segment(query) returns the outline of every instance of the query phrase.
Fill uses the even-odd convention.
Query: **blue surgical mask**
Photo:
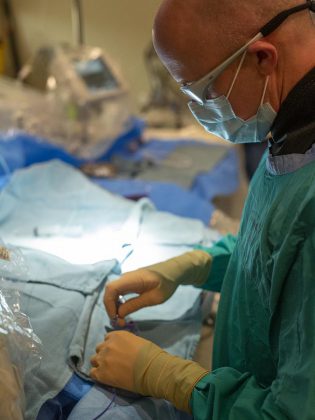
[[[267,76],[262,96],[261,103],[256,113],[257,114],[245,121],[236,115],[229,100],[230,95],[242,65],[245,57],[245,53],[239,65],[227,96],[223,95],[217,98],[205,100],[203,105],[193,101],[189,103],[189,107],[196,120],[209,132],[231,142],[236,144],[241,143],[256,143],[264,141],[277,115],[275,111],[269,103],[264,103],[264,101],[269,79]]]

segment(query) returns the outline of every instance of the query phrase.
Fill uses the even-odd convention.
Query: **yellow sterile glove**
[[[145,307],[156,305],[163,303],[173,295],[179,285],[188,285],[201,286],[207,279],[210,271],[212,259],[210,255],[201,250],[194,250],[177,257],[124,274],[121,278],[108,284],[105,291],[104,302],[107,312],[110,318],[115,319],[118,314],[120,326],[124,324],[123,319],[129,314]],[[127,301],[119,306],[119,297],[129,293],[136,293],[138,296]]]
[[[96,349],[96,353],[91,359],[92,368],[90,372],[90,376],[97,381],[101,383],[141,394],[147,396],[166,399],[172,402],[178,409],[190,412],[189,403],[193,389],[199,380],[209,372],[194,362],[185,360],[171,355],[166,352],[151,342],[125,331],[117,331],[107,334],[103,343],[99,344]]]

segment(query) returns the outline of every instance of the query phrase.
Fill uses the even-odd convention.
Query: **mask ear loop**
[[[244,61],[247,53],[247,50],[245,50],[242,57],[236,72],[226,97],[229,98],[230,95],[235,84],[236,80],[238,76]]]
[[[260,105],[261,106],[263,105],[267,89],[270,77],[269,74],[266,78],[265,85],[263,91],[262,97]]]

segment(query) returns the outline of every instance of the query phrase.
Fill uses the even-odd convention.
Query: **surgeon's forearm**
[[[173,356],[164,351],[152,343],[149,343],[146,347],[142,349],[141,353],[138,357],[135,370],[135,388],[137,392],[143,395],[151,396],[157,398],[162,398],[172,402],[175,407],[186,412],[191,412],[189,402],[194,388],[197,382],[209,372],[196,363]]]
[[[208,253],[212,256],[212,263],[209,275],[205,283],[200,286],[199,287],[205,290],[208,290],[216,292],[220,292],[221,290],[223,280],[232,254],[234,250],[237,239],[237,236],[228,235],[224,237],[212,247],[208,248],[201,246],[196,247],[196,249],[202,250]]]
[[[192,285],[198,287],[204,283],[208,277],[211,268],[212,258],[210,254],[202,250],[194,250],[186,253],[163,262],[151,265],[145,268],[160,275],[164,281],[173,283],[177,286],[182,285]]]

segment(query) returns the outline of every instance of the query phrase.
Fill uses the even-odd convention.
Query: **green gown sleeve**
[[[216,292],[220,292],[222,284],[230,259],[230,257],[233,252],[237,238],[237,237],[231,235],[227,235],[214,245],[210,248],[199,246],[195,247],[210,254],[213,258],[213,259],[209,276],[207,280],[200,288]]]
[[[315,234],[302,241],[303,245],[298,250],[290,266],[288,260],[281,262],[283,271],[288,268],[289,272],[281,285],[277,283],[271,286],[270,301],[277,302],[270,321],[270,350],[273,355],[273,362],[275,366],[275,376],[270,385],[263,387],[250,372],[242,372],[227,366],[216,368],[197,383],[191,396],[190,405],[195,420],[308,420],[315,419],[315,273],[314,269],[315,247]],[[221,346],[227,345],[220,341],[220,337],[216,337],[219,351]],[[253,358],[259,359],[258,355],[252,355]],[[245,331],[242,339],[247,339]],[[227,328],[237,328],[232,325]]]

